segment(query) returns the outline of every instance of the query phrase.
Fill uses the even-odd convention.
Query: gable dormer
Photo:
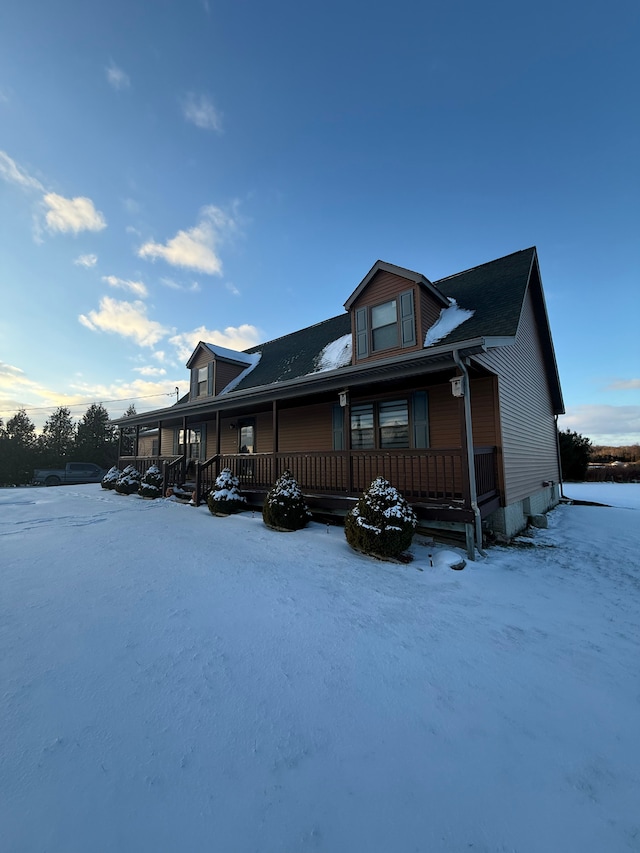
[[[345,303],[345,308],[351,313],[353,348],[352,364],[373,359],[385,358],[423,348],[426,331],[437,319],[441,310],[449,305],[448,300],[432,283],[421,274],[378,260]]]
[[[217,396],[235,379],[249,367],[255,363],[255,356],[200,341],[186,365],[190,372],[190,390],[189,399],[193,401]]]

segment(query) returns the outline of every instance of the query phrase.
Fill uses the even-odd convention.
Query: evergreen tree
[[[121,429],[122,436],[121,443],[122,456],[133,456],[135,451],[135,436],[136,432],[135,427],[131,427],[123,426]],[[124,417],[130,417],[137,414],[136,408],[134,404],[130,404],[126,411],[124,413]]]
[[[102,403],[90,405],[86,412],[77,425],[75,455],[79,461],[91,462],[108,469],[117,461],[117,446],[116,429],[110,422],[108,413]]]
[[[377,477],[367,491],[363,493],[355,507],[350,510],[345,519],[345,533],[348,543],[356,550],[377,556],[389,558],[397,558],[410,546],[417,523],[415,513],[401,494],[387,481],[382,477]]]
[[[35,426],[28,416],[25,410],[21,409],[12,418],[8,420],[2,436],[2,459],[0,463],[1,472],[0,479],[7,484],[16,485],[22,485],[30,482],[36,457],[36,443]]]
[[[74,449],[76,429],[69,409],[65,407],[60,407],[46,421],[39,442],[41,450],[41,466],[46,467],[61,467],[70,459]]]
[[[562,473],[564,480],[579,481],[585,481],[591,454],[591,443],[590,439],[575,432],[567,430],[559,432],[559,439]]]

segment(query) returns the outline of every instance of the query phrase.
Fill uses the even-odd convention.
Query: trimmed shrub
[[[207,497],[207,504],[212,514],[231,514],[239,512],[247,508],[247,502],[245,497],[241,495],[239,487],[239,480],[232,472],[229,468],[224,468],[220,473],[216,479],[214,487],[209,493]]]
[[[159,469],[156,465],[151,465],[143,477],[139,487],[138,492],[142,497],[151,498],[156,498],[162,496],[162,492],[163,476]]]
[[[118,466],[113,466],[105,475],[101,481],[101,485],[103,489],[114,490],[117,481],[120,477],[122,473],[117,467]]]
[[[285,471],[266,496],[263,508],[263,520],[266,525],[272,528],[293,531],[305,527],[311,515],[307,507],[300,489],[295,479],[289,471]]]
[[[115,491],[120,494],[128,495],[137,493],[139,489],[141,481],[141,475],[135,467],[130,465],[125,468],[115,484]]]
[[[385,558],[396,558],[409,548],[417,523],[415,514],[402,495],[382,477],[377,477],[366,492],[360,497],[357,504],[347,515],[345,521],[345,535],[350,546],[359,552]]]

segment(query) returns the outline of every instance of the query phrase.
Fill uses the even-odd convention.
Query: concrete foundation
[[[558,483],[543,487],[539,491],[520,501],[515,502],[497,510],[485,519],[486,525],[495,533],[511,539],[527,527],[530,516],[537,516],[545,513],[559,503],[560,491]]]

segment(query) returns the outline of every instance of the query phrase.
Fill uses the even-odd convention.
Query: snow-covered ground
[[[222,853],[403,853],[407,851],[495,851],[585,853],[640,850],[640,486],[612,486],[623,508],[563,505],[549,515],[550,529],[536,532],[531,547],[492,548],[487,558],[452,572],[444,550],[416,541],[411,565],[376,562],[349,551],[341,528],[313,524],[299,533],[273,533],[251,512],[224,519],[171,501],[119,496],[93,486],[0,490],[0,850],[15,853],[214,851]],[[599,483],[570,496],[612,504]]]

